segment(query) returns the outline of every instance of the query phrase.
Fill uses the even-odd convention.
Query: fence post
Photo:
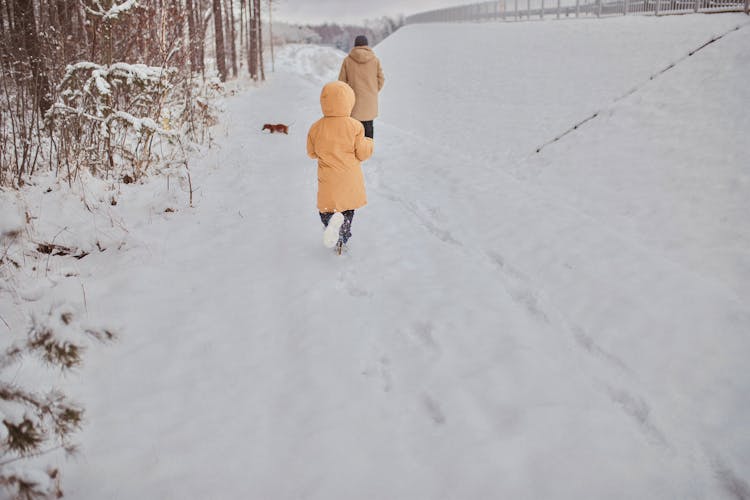
[[[597,17],[599,18],[601,17],[602,9],[602,5],[603,1],[601,0],[597,0]]]
[[[560,19],[561,1],[562,0],[557,0],[557,19]]]
[[[515,0],[515,16],[516,20],[519,20],[518,0]]]
[[[545,4],[545,0],[541,0],[541,6],[540,19],[544,19]]]
[[[530,0],[527,0],[527,19],[530,19],[531,13],[530,4]]]
[[[578,18],[580,13],[580,0],[576,0],[576,18]]]
[[[658,16],[659,16],[660,12],[660,0],[655,0],[655,15]]]
[[[744,10],[746,15],[750,15],[750,0],[745,0],[745,10]]]

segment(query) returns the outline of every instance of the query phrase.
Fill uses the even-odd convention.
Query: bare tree
[[[262,30],[261,5],[261,0],[249,0],[248,5],[248,46],[247,50],[248,64],[248,70],[251,77],[255,80],[264,80]]]
[[[186,0],[187,20],[188,28],[187,39],[187,43],[191,68],[192,71],[199,71],[198,66],[198,55],[196,47],[196,42],[198,39],[198,33],[193,0]]]
[[[27,61],[31,75],[30,88],[33,89],[33,94],[41,112],[44,113],[51,105],[49,93],[49,82],[43,68],[41,53],[40,40],[37,31],[33,0],[15,0],[15,7],[16,25],[20,30],[21,34],[20,39],[26,54]]]
[[[273,9],[272,0],[268,0],[268,5],[269,27],[269,38],[272,67],[272,72],[276,71],[275,70],[274,45],[273,34],[273,26],[272,13]]]
[[[233,0],[225,0],[226,20],[226,36],[229,47],[228,56],[231,62],[232,75],[236,78],[238,74],[237,64],[236,35],[234,13]]]
[[[248,45],[247,53],[248,61],[248,70],[250,77],[257,80],[258,70],[257,62],[258,58],[257,47],[257,37],[258,37],[255,6],[255,0],[249,0],[248,11]]]
[[[245,36],[245,20],[246,4],[246,0],[240,0],[240,23],[239,21],[240,29],[240,33],[239,37],[240,41],[240,50],[239,54],[240,68],[242,63],[243,54],[247,47]]]
[[[194,41],[197,51],[197,60],[200,73],[205,73],[205,54],[206,36],[209,19],[209,15],[210,9],[204,6],[204,0],[193,0],[195,5],[194,16],[198,38]]]
[[[265,63],[263,56],[263,23],[261,20],[261,11],[260,0],[257,0],[258,10],[258,53],[260,56],[258,63],[260,66],[260,79],[265,81],[266,77]]]
[[[224,33],[222,21],[222,9],[221,0],[213,0],[213,10],[215,34],[216,62],[221,82],[225,82],[227,77],[226,61],[224,37]]]

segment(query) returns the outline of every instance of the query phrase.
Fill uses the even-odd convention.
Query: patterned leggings
[[[344,220],[341,227],[339,232],[342,242],[346,243],[351,236],[351,227],[353,219],[354,214],[354,210],[347,210],[342,212],[343,217],[344,215]],[[328,227],[328,223],[333,215],[333,212],[319,212],[321,220],[324,226]]]

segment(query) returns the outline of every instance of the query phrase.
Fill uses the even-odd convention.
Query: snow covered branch
[[[26,342],[9,345],[0,356],[0,485],[15,498],[34,499],[59,498],[62,494],[59,482],[59,472],[55,469],[41,470],[38,465],[28,464],[28,459],[60,450],[72,453],[76,448],[71,439],[74,433],[80,429],[83,421],[83,409],[60,391],[55,389],[40,393],[26,389],[18,377],[18,370],[13,370],[13,377],[7,374],[27,356],[36,357],[53,369],[69,370],[81,364],[87,337],[101,342],[116,338],[112,332],[105,329],[92,328],[81,323],[75,310],[68,305],[53,307],[43,318],[32,318],[32,324]]]
[[[173,88],[171,80],[177,73],[176,69],[119,62],[104,66],[86,60],[68,66],[58,88],[59,98],[47,113],[46,120],[49,126],[59,137],[58,143],[65,154],[77,167],[84,163],[95,171],[113,172],[113,170],[130,169],[131,177],[138,178],[154,159],[152,145],[156,137],[168,141],[180,141],[180,135],[172,126],[164,104]]]
[[[110,20],[118,18],[120,14],[124,13],[138,6],[138,0],[126,0],[119,4],[115,4],[109,8],[104,8],[99,0],[94,0],[94,4],[98,8],[95,10],[90,7],[83,2],[81,3],[86,12],[94,16],[99,17],[105,20]]]

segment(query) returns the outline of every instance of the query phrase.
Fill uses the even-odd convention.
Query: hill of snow
[[[342,59],[347,55],[336,48],[322,46],[301,44],[287,44],[278,49],[275,55],[275,69],[281,73],[290,73],[302,76],[321,86],[329,81],[337,79]]]
[[[64,466],[68,497],[80,499],[345,499],[692,499],[749,498],[750,332],[750,223],[749,131],[750,32],[746,16],[729,14],[505,24],[420,25],[404,28],[377,47],[387,79],[375,128],[376,155],[364,165],[370,204],[355,214],[350,252],[339,258],[323,247],[315,204],[316,166],[305,155],[306,130],[319,116],[320,83],[334,77],[343,53],[300,45],[283,49],[269,83],[230,98],[217,132],[217,147],[192,166],[196,209],[137,211],[145,194],[127,186],[111,211],[128,231],[120,248],[78,261],[51,260],[76,270],[75,286],[59,286],[60,295],[85,287],[88,316],[120,324],[120,343],[91,351],[79,378],[68,382],[89,412],[81,458]],[[535,148],[597,110],[600,116],[536,155]],[[649,77],[717,35],[745,24],[652,81]],[[263,122],[291,122],[290,135],[261,133]],[[167,185],[147,190],[153,205],[176,187]]]

